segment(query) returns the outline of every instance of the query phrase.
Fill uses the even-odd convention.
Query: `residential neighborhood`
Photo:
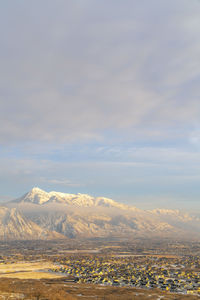
[[[167,257],[156,255],[157,256],[131,255],[127,256],[119,255],[102,256],[88,255],[73,255],[65,258],[55,259],[54,262],[57,263],[58,267],[50,270],[53,272],[57,272],[62,273],[71,278],[78,283],[89,283],[112,286],[126,286],[137,287],[147,289],[151,289],[156,288],[167,291],[177,293],[200,295],[200,256],[185,256],[181,257],[171,256]]]

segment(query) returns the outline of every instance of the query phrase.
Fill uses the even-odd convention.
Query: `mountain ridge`
[[[43,205],[53,203],[58,203],[70,205],[74,205],[80,207],[95,207],[99,206],[106,207],[114,207],[122,209],[133,209],[140,210],[133,206],[128,206],[128,205],[117,202],[109,198],[103,197],[94,197],[87,194],[82,194],[80,193],[76,194],[62,193],[54,191],[48,192],[45,191],[37,187],[35,187],[21,197],[14,200],[9,201],[11,202],[22,203],[30,203],[34,204]]]
[[[181,213],[179,210],[163,209],[145,210],[139,209],[133,206],[129,206],[104,197],[94,197],[87,194],[70,194],[57,192],[53,191],[48,193],[38,188],[34,188],[21,197],[12,201],[7,204],[19,209],[26,217],[44,229],[57,232],[71,238],[110,237],[154,237],[156,236],[160,238],[169,237],[186,237],[199,236],[200,230],[200,223],[199,219],[193,217],[188,214]]]

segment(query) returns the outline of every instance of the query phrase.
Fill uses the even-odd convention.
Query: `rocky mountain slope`
[[[0,240],[23,240],[44,239],[52,239],[63,238],[62,235],[56,232],[51,232],[42,228],[30,220],[26,218],[14,208],[0,207]]]
[[[56,192],[46,192],[38,188],[33,188],[32,190],[21,197],[13,201],[9,204],[13,207],[17,207],[24,215],[42,228],[63,234],[68,237],[72,238],[84,237],[82,238],[95,237],[172,237],[196,237],[200,236],[200,220],[196,218],[175,210],[156,209],[151,211],[142,210],[135,207],[122,204],[110,199],[102,197],[94,197],[84,194],[68,194]]]

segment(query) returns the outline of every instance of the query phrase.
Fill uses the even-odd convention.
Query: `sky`
[[[0,197],[2,201],[20,196],[36,185],[47,191],[51,190],[70,193],[86,193],[91,195],[109,197],[118,201],[146,209],[157,207],[200,211],[200,35],[200,0],[127,0],[123,1],[117,0],[42,0],[25,0],[11,1],[0,2],[0,34],[1,38],[0,61]]]

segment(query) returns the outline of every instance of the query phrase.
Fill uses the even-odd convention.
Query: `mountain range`
[[[187,239],[200,237],[200,221],[198,217],[183,213],[178,210],[163,209],[145,210],[139,209],[133,206],[129,206],[104,197],[95,197],[85,194],[69,194],[57,192],[46,192],[38,188],[34,188],[21,197],[6,203],[6,207],[0,208],[0,239],[47,239],[70,238],[108,238],[112,237],[117,238],[138,238],[143,237],[182,238]]]

